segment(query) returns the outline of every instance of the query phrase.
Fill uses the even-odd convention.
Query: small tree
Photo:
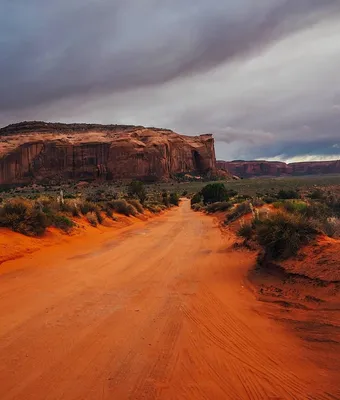
[[[203,197],[204,204],[208,204],[216,202],[221,202],[229,200],[228,190],[225,187],[223,183],[214,183],[206,185],[202,190],[201,193]]]
[[[143,182],[139,181],[132,181],[129,186],[128,191],[128,195],[131,197],[138,198],[143,205],[147,197],[147,193],[144,185]]]

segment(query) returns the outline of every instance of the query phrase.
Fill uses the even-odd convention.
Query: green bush
[[[302,201],[292,200],[287,200],[283,202],[283,207],[287,212],[300,214],[302,215],[306,215],[309,207],[307,203]]]
[[[191,207],[193,211],[200,211],[202,210],[204,206],[200,203],[196,203],[191,206]]]
[[[113,212],[112,208],[108,208],[110,207],[106,208],[105,213],[108,218],[113,218]]]
[[[265,196],[263,199],[263,201],[267,204],[271,204],[275,202],[276,200],[274,197],[270,196]]]
[[[326,199],[325,204],[331,212],[332,214],[340,217],[340,198],[335,196],[328,196],[330,197]]]
[[[248,223],[244,223],[246,224],[241,224],[241,225],[238,231],[237,230],[237,235],[244,238],[248,240],[251,238],[253,233],[253,229],[252,224]]]
[[[172,192],[171,194],[170,192],[169,203],[172,205],[178,206],[179,204],[179,195],[176,193]]]
[[[163,191],[162,194],[162,203],[167,207],[169,207],[170,203],[169,198],[167,191]]]
[[[225,202],[218,202],[207,205],[206,208],[205,207],[207,213],[213,213],[226,211],[229,210],[232,206],[232,204],[233,203],[224,201]]]
[[[216,202],[221,202],[229,200],[229,196],[228,191],[224,185],[223,183],[213,183],[205,186],[201,191],[201,195],[203,196],[203,200],[204,204],[208,204]]]
[[[202,202],[202,197],[201,193],[196,193],[191,199],[191,206],[192,208],[194,204],[198,204]]]
[[[59,209],[61,212],[72,213],[74,208],[72,204],[69,202],[65,202],[64,200],[64,202],[59,204]]]
[[[128,216],[133,215],[134,217],[137,213],[137,211],[135,207],[127,202],[125,199],[119,199],[117,200],[113,200],[107,203],[107,206],[115,211],[120,214],[122,214]]]
[[[311,222],[303,216],[296,214],[290,214],[283,212],[279,212],[272,215],[268,218],[257,220],[255,224],[256,236],[259,243],[264,247],[266,256],[274,260],[279,259],[283,260],[288,258],[297,254],[298,250],[304,245],[314,238],[317,232],[315,228]]]
[[[98,207],[95,211],[96,217],[99,224],[102,224],[104,219],[99,208]]]
[[[96,227],[98,223],[97,217],[95,212],[89,212],[88,214],[87,212],[86,218],[90,224],[91,226]]]
[[[226,222],[227,224],[234,221],[243,216],[252,212],[251,203],[248,201],[244,201],[246,202],[241,203],[238,205],[227,214],[226,218]]]
[[[156,214],[160,213],[163,209],[159,204],[150,203],[146,203],[145,205],[146,209],[150,211],[152,213]]]
[[[295,190],[284,190],[282,189],[278,192],[277,197],[279,199],[299,199],[300,197],[299,193]]]
[[[251,199],[251,204],[256,207],[260,207],[264,205],[265,203],[262,199],[258,197],[255,197]]]
[[[37,235],[42,235],[45,231],[48,225],[48,221],[47,217],[43,212],[38,209],[32,207],[32,206],[28,201],[21,199],[14,199],[5,203],[0,209],[0,227],[6,227],[14,231],[28,235],[32,236]]]
[[[340,238],[340,219],[335,217],[334,217],[326,219],[320,226],[320,229],[328,236],[334,238]]]
[[[272,203],[272,206],[276,209],[283,209],[284,207],[284,201],[276,201]]]
[[[324,197],[324,193],[321,189],[317,189],[315,190],[311,193],[310,193],[309,197],[314,200],[322,200]]]
[[[52,225],[55,227],[60,229],[66,232],[69,232],[74,226],[75,225],[73,221],[66,216],[59,214],[55,214],[57,215],[53,215],[52,221]]]
[[[232,197],[234,197],[238,195],[238,192],[233,189],[227,189],[227,196],[231,198]]]
[[[74,203],[71,210],[71,213],[73,217],[79,217],[80,215],[80,213],[78,207],[76,203]]]
[[[79,203],[79,207],[81,212],[84,216],[91,212],[97,212],[95,211],[99,208],[98,207],[95,203],[87,201],[84,201]]]
[[[136,197],[140,200],[141,204],[143,204],[147,198],[147,193],[144,185],[143,182],[139,181],[132,181],[129,186],[128,189],[128,193],[129,197]]]
[[[129,199],[128,202],[130,204],[136,209],[138,213],[142,214],[144,213],[144,209],[142,205],[139,200],[133,199]]]

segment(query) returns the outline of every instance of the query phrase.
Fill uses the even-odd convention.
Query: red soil
[[[184,201],[181,206],[154,220],[137,224],[118,232],[77,236],[24,257],[3,263],[0,270],[1,287],[0,298],[0,400],[153,399],[335,399],[340,395],[336,374],[340,365],[332,347],[312,348],[283,324],[268,316],[267,303],[254,301],[254,296],[245,286],[247,274],[255,263],[254,252],[237,251],[233,248],[234,238],[231,234],[222,235],[217,223],[206,215],[192,212],[188,201]],[[281,311],[274,307],[271,316],[282,317]]]

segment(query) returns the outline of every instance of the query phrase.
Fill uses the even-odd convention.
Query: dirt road
[[[243,283],[244,276],[253,261],[247,254],[238,253],[228,249],[228,243],[210,217],[193,213],[186,200],[180,207],[157,219],[126,231],[121,235],[82,249],[61,248],[58,254],[46,248],[28,258],[15,261],[6,272],[6,264],[0,276],[0,399],[4,400],[167,399],[335,399],[327,393],[327,377],[304,353],[297,339],[290,335],[274,322],[261,315],[259,306]]]

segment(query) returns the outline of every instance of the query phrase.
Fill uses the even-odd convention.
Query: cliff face
[[[221,161],[217,161],[217,168],[225,170],[237,176],[241,177],[264,176],[277,176],[290,174],[293,172],[292,168],[288,165],[282,162],[255,161],[233,161],[229,162]]]
[[[217,168],[225,170],[234,175],[245,178],[247,177],[262,176],[273,176],[296,175],[324,174],[331,173],[340,173],[340,161],[301,162],[288,164],[282,162],[260,161],[233,161],[229,162],[223,161],[216,161]]]
[[[340,160],[335,161],[331,161],[309,162],[305,162],[293,163],[289,164],[292,169],[294,174],[319,174],[336,173],[340,173]]]
[[[19,183],[27,183],[44,179],[63,180],[101,179],[105,180],[118,179],[166,179],[175,174],[193,172],[205,174],[216,169],[214,142],[212,135],[202,135],[194,137],[180,135],[169,130],[133,126],[82,124],[55,124],[40,122],[26,122],[8,126],[0,130],[0,184]]]

